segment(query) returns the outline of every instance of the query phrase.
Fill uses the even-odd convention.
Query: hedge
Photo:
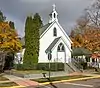
[[[64,71],[64,63],[50,63],[50,69],[51,71]],[[49,63],[39,63],[34,65],[33,69],[30,69],[30,70],[45,70],[45,71],[48,71],[49,70]],[[23,64],[17,64],[15,65],[15,69],[17,69],[17,70],[28,70],[24,68]],[[29,70],[29,69],[28,69]]]
[[[64,69],[64,64],[62,63],[50,63],[50,70],[53,71],[63,71]],[[49,63],[39,63],[37,67],[39,67],[36,69],[42,70],[40,69],[48,71],[49,69]]]

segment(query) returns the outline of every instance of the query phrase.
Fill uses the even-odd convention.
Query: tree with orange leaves
[[[14,53],[20,51],[21,50],[21,46],[22,46],[20,42],[17,34],[15,30],[11,29],[11,28],[8,23],[9,22],[0,22],[0,59],[2,62],[0,64],[1,64],[0,67],[0,71],[3,71],[5,62],[5,57],[9,52],[11,56],[11,53],[14,57]],[[10,61],[9,63],[11,63]]]
[[[72,47],[83,47],[88,49],[94,52],[95,51],[100,51],[100,29],[92,26],[89,26],[85,27],[85,28],[82,33],[75,33],[73,38],[73,36],[70,36],[70,37],[73,42]],[[74,31],[76,31],[75,29]],[[80,30],[81,30],[81,29],[80,28]]]
[[[22,46],[19,40],[16,30],[14,30],[14,23],[12,21],[8,22],[7,23],[6,18],[0,10],[0,62],[1,60],[0,65],[0,70],[2,71],[4,67],[5,61],[5,56],[8,55],[10,56],[11,54],[12,58],[7,58],[11,60],[13,58],[14,59],[13,55],[14,57],[14,53],[20,51],[21,50],[21,46]]]
[[[0,22],[0,51],[7,52],[5,51],[10,52],[16,52],[20,50],[21,48],[21,44],[18,38],[18,36],[15,30],[11,29],[11,28],[7,22]]]

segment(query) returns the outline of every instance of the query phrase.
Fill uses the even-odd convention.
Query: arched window
[[[57,50],[60,51],[60,47],[59,45]]]
[[[62,47],[62,51],[64,51],[64,44]]]
[[[55,27],[53,30],[53,36],[57,36],[57,29]]]
[[[56,14],[54,12],[54,18],[56,18]]]
[[[61,42],[58,46],[57,51],[60,52],[64,52],[65,50],[64,46]]]

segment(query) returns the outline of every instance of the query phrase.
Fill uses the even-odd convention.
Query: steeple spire
[[[50,16],[49,24],[50,23],[52,23],[54,21],[58,21],[58,13],[56,11],[56,5],[54,4],[53,3],[52,8],[53,6],[52,11],[49,16]]]
[[[53,11],[57,10],[56,9],[56,5],[54,3],[53,5]]]

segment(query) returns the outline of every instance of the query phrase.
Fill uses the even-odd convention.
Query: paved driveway
[[[39,87],[37,88],[100,88],[100,78],[98,79],[92,79],[81,81],[67,82],[57,83],[49,85],[47,85]]]

